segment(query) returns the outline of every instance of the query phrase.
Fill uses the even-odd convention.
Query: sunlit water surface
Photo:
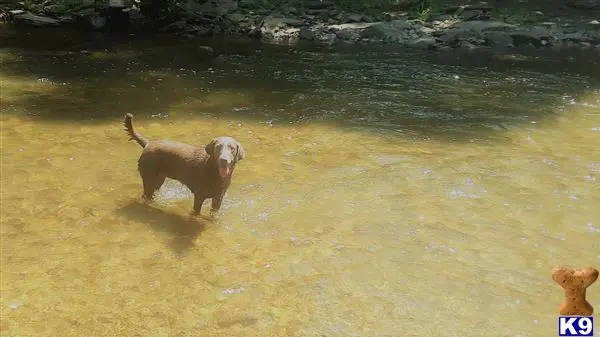
[[[600,267],[600,89],[587,71],[564,72],[561,64],[542,57],[531,65],[497,58],[476,64],[444,61],[430,55],[388,51],[343,51],[242,45],[216,45],[220,58],[205,61],[193,42],[177,44],[137,41],[79,53],[80,46],[53,51],[10,46],[1,50],[2,111],[1,332],[3,336],[555,336],[557,310],[565,295],[551,279],[550,268],[557,264]],[[127,139],[120,123],[125,112],[135,113],[134,126],[147,137],[172,139],[202,145],[218,134],[234,136],[246,147],[247,158],[239,164],[219,218],[209,219],[207,201],[202,220],[189,218],[193,195],[176,181],[167,181],[151,206],[141,202],[141,183],[135,165],[142,148]],[[588,300],[600,311],[600,283],[588,288]]]

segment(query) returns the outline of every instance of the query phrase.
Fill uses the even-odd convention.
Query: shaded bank
[[[192,1],[175,13],[160,17],[154,11],[134,6],[127,8],[128,25],[124,25],[111,19],[106,9],[85,8],[65,13],[57,13],[44,7],[34,12],[24,8],[7,12],[7,16],[14,24],[52,27],[57,26],[86,27],[101,31],[120,31],[126,33],[155,33],[184,36],[191,39],[210,36],[230,36],[248,38],[270,43],[293,45],[308,43],[329,45],[336,44],[356,44],[383,43],[389,45],[428,50],[498,50],[550,49],[557,51],[580,49],[600,52],[600,10],[596,1],[552,1],[532,7],[510,3],[506,5],[485,3],[464,5],[447,1],[426,8],[422,7],[424,2],[406,0],[393,11],[372,9],[368,11],[354,11],[338,6],[334,1],[305,1],[301,5],[286,1],[276,5],[254,1],[216,0],[199,4]]]

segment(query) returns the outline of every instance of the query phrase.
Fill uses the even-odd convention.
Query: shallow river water
[[[558,308],[565,295],[549,274],[553,265],[600,266],[600,66],[582,56],[528,59],[506,56],[451,56],[377,49],[292,48],[223,42],[213,46],[220,56],[206,61],[196,41],[176,43],[158,40],[107,41],[89,45],[66,39],[53,49],[33,40],[27,43],[0,45],[2,193],[1,236],[1,336],[490,336],[556,336]],[[232,135],[244,145],[248,157],[239,163],[219,217],[208,218],[208,201],[200,219],[189,218],[193,195],[176,181],[167,181],[151,206],[142,203],[137,161],[141,148],[127,139],[120,122],[125,113],[133,112],[135,128],[150,139],[166,138],[201,145],[218,135]],[[600,311],[600,286],[598,282],[588,289],[588,300]]]

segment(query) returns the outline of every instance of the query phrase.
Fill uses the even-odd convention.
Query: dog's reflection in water
[[[132,220],[146,224],[156,231],[166,233],[169,237],[169,244],[177,255],[184,255],[187,251],[195,246],[195,241],[202,232],[207,224],[215,222],[214,216],[189,215],[183,215],[160,209],[152,203],[148,203],[141,200],[137,200],[131,202],[120,208],[119,213],[127,217]]]

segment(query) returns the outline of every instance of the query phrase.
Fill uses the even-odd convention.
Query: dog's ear
[[[240,161],[244,159],[246,155],[245,151],[241,144],[238,141],[237,143],[237,155],[236,157],[237,161]]]
[[[206,153],[212,156],[214,151],[214,148],[216,140],[214,138],[212,141],[205,146],[205,149]]]

